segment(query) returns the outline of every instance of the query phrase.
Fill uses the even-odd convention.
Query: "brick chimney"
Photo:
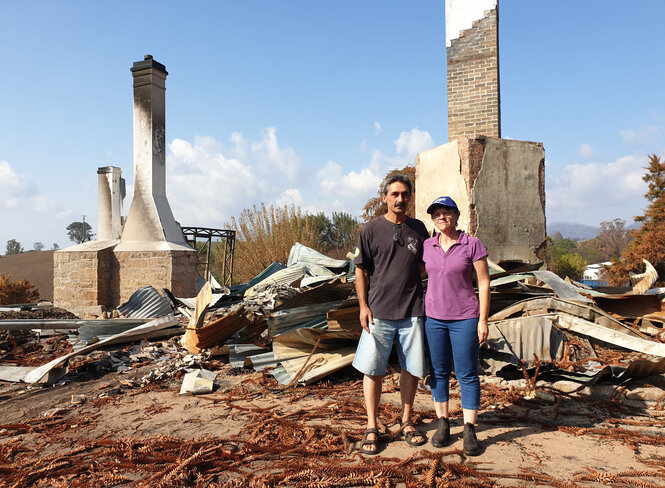
[[[449,141],[482,135],[501,138],[500,121],[499,69],[498,42],[498,0],[446,0],[445,8],[447,60],[447,88]]]

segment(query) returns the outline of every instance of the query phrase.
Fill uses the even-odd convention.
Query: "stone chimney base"
[[[120,295],[120,303],[127,301],[131,295],[139,288],[150,285],[159,290],[167,287],[176,297],[196,297],[196,285],[198,276],[196,270],[196,251],[168,250],[162,251],[116,251],[115,255],[119,266],[119,279],[121,284]]]
[[[54,306],[65,309],[81,317],[101,314],[103,310],[110,310],[125,302],[139,288],[150,285],[157,289],[168,288],[176,297],[196,297],[196,285],[198,276],[196,270],[196,252],[187,250],[115,251],[118,240],[113,241],[92,241],[58,251],[54,253]]]

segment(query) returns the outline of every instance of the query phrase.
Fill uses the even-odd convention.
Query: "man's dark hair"
[[[402,183],[408,187],[409,194],[413,194],[412,183],[409,177],[405,175],[401,174],[394,174],[386,177],[382,183],[381,190],[381,195],[386,195],[388,191],[389,186],[393,183],[398,182]]]

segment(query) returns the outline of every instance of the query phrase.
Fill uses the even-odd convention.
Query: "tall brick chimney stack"
[[[499,71],[498,40],[498,0],[446,0],[445,8],[447,60],[447,88],[449,141],[482,135],[501,138],[500,121]]]

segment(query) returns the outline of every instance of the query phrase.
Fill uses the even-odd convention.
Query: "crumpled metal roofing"
[[[146,286],[139,289],[132,294],[127,302],[118,306],[118,310],[124,317],[131,318],[149,318],[167,316],[173,312],[169,300],[161,295],[156,289],[151,286]]]
[[[311,265],[316,265],[328,268],[342,268],[348,265],[348,261],[331,258],[299,243],[295,243],[291,248],[287,264],[290,267],[296,265],[305,265],[309,267]]]
[[[245,291],[245,297],[251,296],[256,289],[263,285],[273,284],[284,285],[291,285],[303,277],[306,272],[306,267],[297,265],[296,266],[285,268],[274,273],[264,279]]]
[[[254,278],[246,284],[236,285],[232,286],[230,289],[233,293],[242,294],[248,289],[259,283],[271,275],[287,267],[283,264],[276,261],[271,264]]]

